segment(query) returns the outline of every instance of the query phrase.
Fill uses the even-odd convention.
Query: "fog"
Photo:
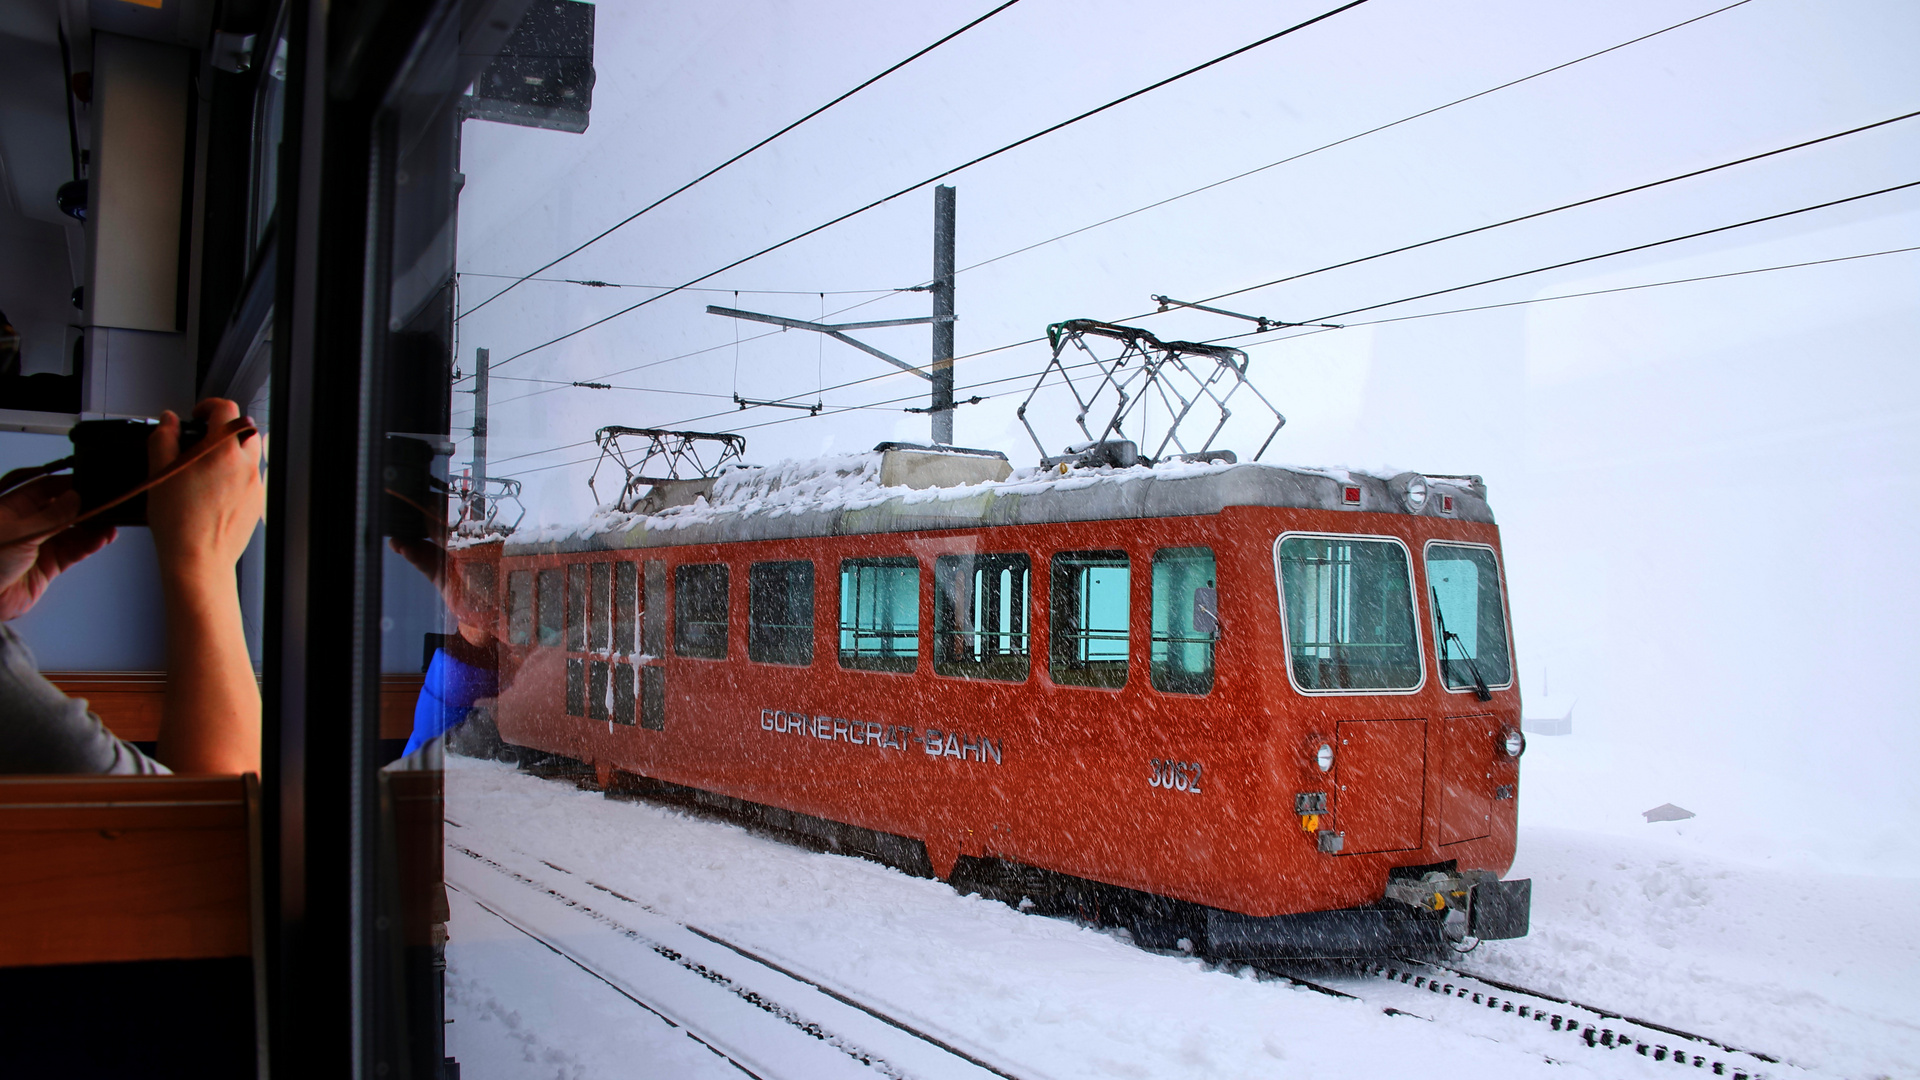
[[[1912,876],[1920,850],[1920,711],[1902,689],[1920,643],[1911,539],[1920,520],[1919,251],[1544,302],[1521,302],[1920,247],[1920,188],[1908,190],[1335,320],[1354,323],[1488,305],[1512,306],[1244,340],[1259,388],[1291,418],[1265,460],[1484,475],[1501,522],[1523,693],[1575,699],[1572,736],[1533,738],[1523,767],[1523,821],[1607,831],[1646,830],[1638,812],[1670,800],[1700,815],[1680,830],[1687,840],[1737,858]],[[1550,74],[958,275],[958,396],[992,395],[956,413],[956,442],[1036,460],[1014,411],[1048,356],[1045,343],[967,355],[1040,337],[1046,324],[1076,317],[1139,322],[1166,339],[1239,335],[1248,324],[1193,311],[1148,317],[1154,292],[1195,300],[1887,119],[1920,102],[1920,9],[1893,2],[1754,1]],[[924,188],[715,278],[551,346],[518,354],[659,291],[531,281],[461,321],[461,368],[484,346],[495,361],[490,472],[526,481],[530,523],[568,522],[589,513],[590,442],[602,423],[744,431],[756,463],[927,437],[923,384],[837,342],[706,315],[710,302],[808,319],[925,316],[931,266],[931,189]],[[963,268],[1647,34],[1724,5],[1373,1],[945,179],[958,188],[958,264]],[[1327,10],[1332,3],[1163,5],[1025,0],[542,276],[673,286],[1063,119]],[[742,2],[723,5],[600,5],[592,125],[583,136],[469,121],[464,127],[460,306],[464,311],[524,274],[992,5]],[[1245,313],[1303,321],[1860,194],[1916,178],[1920,117],[1655,189],[1218,301]],[[926,360],[925,327],[860,334],[902,359]],[[827,404],[826,415],[732,405],[731,394]],[[1225,444],[1250,454],[1264,431],[1236,424]]]

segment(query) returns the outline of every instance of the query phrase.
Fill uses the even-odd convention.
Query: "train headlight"
[[[1401,501],[1407,512],[1414,514],[1421,513],[1428,499],[1430,488],[1425,477],[1417,473],[1408,472],[1397,475],[1389,481],[1389,488]]]
[[[1329,772],[1332,766],[1334,755],[1332,746],[1327,743],[1322,743],[1315,753],[1315,763],[1321,772]]]
[[[1507,729],[1500,746],[1510,758],[1518,758],[1524,751],[1526,745],[1523,733],[1516,729]]]

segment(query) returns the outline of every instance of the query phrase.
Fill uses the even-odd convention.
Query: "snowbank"
[[[448,835],[504,844],[587,874],[660,912],[761,951],[786,967],[862,996],[1026,1077],[1404,1077],[1427,1061],[1451,1074],[1509,1076],[1665,1076],[1672,1066],[1560,1049],[1555,1063],[1525,1041],[1493,1042],[1448,1027],[1133,948],[1122,936],[1032,916],[858,859],[812,853],[650,804],[612,800],[486,762],[453,758],[448,765]],[[1610,837],[1529,828],[1522,833],[1519,872],[1536,876],[1533,937],[1488,945],[1471,960],[1486,973],[1772,1052],[1830,1075],[1911,1075],[1920,993],[1896,977],[1914,966],[1914,933],[1896,921],[1898,887],[1878,880],[1777,878]],[[524,1047],[533,1058],[561,1046],[576,1072],[526,1060],[462,1061],[472,1076],[632,1075],[579,1063],[619,1062],[625,1027],[579,1025],[556,1015],[570,996],[598,1001],[592,980],[546,969],[487,983],[483,969],[504,971],[498,940],[456,911],[449,954],[456,1036],[466,1045]],[[509,1037],[502,1016],[549,1016],[554,1030]]]

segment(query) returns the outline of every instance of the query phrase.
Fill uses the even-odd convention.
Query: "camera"
[[[68,433],[73,446],[73,488],[80,493],[82,512],[91,510],[148,480],[147,440],[157,423],[143,420],[96,420],[79,422]],[[105,526],[147,525],[147,497],[143,493],[102,513],[95,521]],[[207,429],[203,421],[188,419],[181,422],[179,445],[183,451],[205,437]]]

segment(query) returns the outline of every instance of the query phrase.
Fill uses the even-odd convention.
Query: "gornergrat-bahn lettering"
[[[854,746],[864,746],[905,751],[908,743],[918,744],[928,757],[942,757],[1000,765],[1003,761],[1002,740],[975,736],[929,728],[922,733],[909,725],[884,725],[872,722],[768,708],[760,711],[760,728],[768,733],[797,735]]]

